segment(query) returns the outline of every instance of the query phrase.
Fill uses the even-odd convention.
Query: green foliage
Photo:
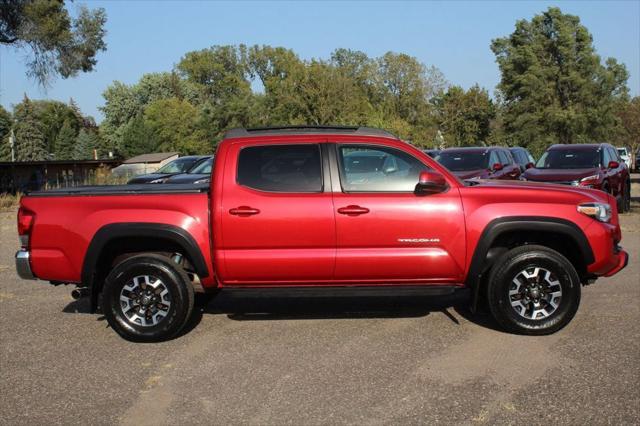
[[[63,1],[47,0],[5,0],[0,5],[0,43],[32,51],[27,63],[29,76],[34,78],[43,86],[47,84],[55,74],[66,78],[74,76],[79,72],[88,72],[93,70],[97,62],[96,58],[97,52],[107,50],[104,42],[106,17],[105,11],[101,8],[90,10],[84,6],[80,6],[78,17],[74,19],[70,17]]]
[[[186,101],[175,98],[156,100],[148,106],[144,114],[145,125],[149,127],[157,139],[157,145],[156,150],[163,152],[179,152],[183,154],[193,154],[205,152],[212,152],[212,145],[208,146],[203,133],[198,124],[198,109]]]
[[[441,73],[435,67],[428,68],[409,55],[388,53],[381,58],[370,58],[362,52],[340,49],[336,50],[329,60],[302,60],[291,50],[280,47],[217,46],[185,54],[177,65],[176,72],[144,75],[138,83],[130,86],[115,82],[105,90],[104,120],[100,127],[105,139],[123,156],[139,151],[130,144],[135,143],[131,135],[134,130],[146,135],[143,139],[157,141],[156,149],[177,150],[183,153],[210,153],[216,143],[229,128],[288,124],[353,124],[385,127],[418,144],[430,144],[438,129],[430,99],[444,89],[445,83]],[[125,128],[129,132],[125,142]]]
[[[12,125],[12,118],[10,113],[0,106],[0,161],[11,161],[11,149],[9,139],[11,129]]]
[[[72,159],[77,160],[89,160],[94,158],[94,149],[98,149],[100,145],[100,139],[98,133],[93,129],[87,129],[83,128],[78,133],[72,155]]]
[[[621,124],[617,140],[618,145],[630,147],[634,154],[640,145],[640,96],[636,96],[629,101],[621,102],[617,108],[616,114],[619,119]]]
[[[69,160],[73,158],[77,135],[77,133],[70,121],[65,120],[56,138],[55,143],[54,158],[57,160]]]
[[[126,158],[127,158],[146,153],[155,152],[158,146],[157,138],[152,130],[145,122],[144,117],[140,114],[127,123],[123,128],[121,141],[118,147],[118,152]]]
[[[15,107],[14,115],[17,121],[15,128],[15,152],[17,161],[33,161],[46,160],[49,156],[46,145],[45,138],[42,128],[42,124],[40,123],[36,114],[34,105],[26,96],[22,103]]]
[[[437,121],[447,146],[473,146],[485,144],[491,133],[491,123],[496,115],[496,108],[489,96],[487,91],[476,85],[466,91],[458,86],[451,86],[447,92],[435,100],[437,108]]]
[[[625,67],[609,57],[603,66],[593,46],[591,35],[576,16],[563,14],[559,8],[552,7],[540,15],[536,15],[531,21],[521,20],[516,23],[516,29],[510,36],[493,40],[491,47],[496,57],[502,76],[499,88],[504,99],[504,120],[506,137],[514,143],[529,147],[532,152],[539,153],[550,144],[588,142],[610,138],[614,132],[616,121],[614,106],[618,98],[626,96],[627,73]]]

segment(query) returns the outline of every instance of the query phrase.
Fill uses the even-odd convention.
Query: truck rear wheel
[[[193,287],[185,271],[178,265],[166,257],[153,254],[142,254],[128,258],[117,265],[106,278],[102,298],[102,309],[111,327],[124,338],[131,341],[150,342],[167,340],[176,335],[183,327],[190,317],[194,304],[194,294]]]
[[[577,311],[580,300],[580,280],[574,267],[563,255],[547,247],[534,245],[526,245],[510,250],[497,260],[489,278],[488,289],[488,303],[492,315],[499,324],[509,331],[520,334],[541,335],[554,333],[569,323]]]

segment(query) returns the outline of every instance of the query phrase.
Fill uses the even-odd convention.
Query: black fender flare
[[[99,284],[94,278],[100,256],[108,243],[120,238],[157,238],[169,240],[181,247],[190,259],[197,274],[202,278],[209,276],[209,270],[200,249],[192,235],[182,228],[173,225],[156,223],[134,222],[136,223],[116,223],[105,225],[95,233],[87,249],[84,259],[81,274],[82,285],[89,288],[91,308],[92,312],[95,312],[99,292],[97,288]]]
[[[586,265],[592,264],[595,260],[591,246],[583,231],[574,223],[566,219],[540,216],[513,216],[494,219],[484,229],[474,251],[465,285],[473,291],[472,310],[476,311],[482,274],[491,267],[493,263],[501,253],[492,254],[490,251],[495,240],[501,235],[507,232],[518,231],[532,231],[554,233],[569,238],[577,245]]]

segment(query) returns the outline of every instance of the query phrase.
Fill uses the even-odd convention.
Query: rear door
[[[328,174],[323,171],[324,161],[320,143],[304,142],[289,144],[269,143],[259,144],[254,141],[231,144],[226,157],[221,211],[222,241],[220,248],[224,266],[221,270],[222,279],[227,284],[279,284],[327,281],[332,278],[335,258],[335,219]]]
[[[440,194],[416,195],[414,191],[420,171],[429,169],[426,162],[403,150],[383,145],[358,143],[335,144],[332,159],[332,177],[336,218],[337,245],[335,281],[346,282],[405,283],[410,282],[457,283],[462,280],[465,251],[465,224],[459,192],[456,187]]]

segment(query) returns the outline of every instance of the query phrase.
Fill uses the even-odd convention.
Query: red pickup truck
[[[549,184],[512,181],[462,181],[420,150],[381,130],[358,127],[285,128],[230,130],[218,147],[210,185],[136,185],[78,188],[30,193],[22,198],[17,220],[22,247],[15,257],[19,276],[77,285],[76,293],[87,294],[95,311],[99,305],[112,328],[128,340],[157,341],[173,337],[187,322],[194,304],[194,288],[208,292],[228,289],[270,292],[279,289],[322,292],[346,291],[440,295],[467,292],[473,309],[480,301],[486,304],[498,323],[509,331],[526,334],[549,334],[569,323],[578,308],[582,284],[592,283],[599,276],[612,276],[627,265],[628,255],[619,245],[621,234],[614,197],[601,191]]]

